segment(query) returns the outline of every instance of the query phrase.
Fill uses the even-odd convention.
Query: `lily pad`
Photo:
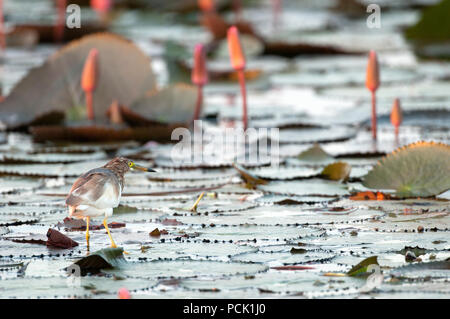
[[[450,188],[450,146],[443,144],[424,142],[418,142],[399,149],[385,157],[364,177],[363,186],[376,189],[395,189],[397,197],[426,197],[441,194]]]
[[[86,257],[82,258],[73,264],[79,266],[82,273],[93,272],[98,272],[99,270],[112,268],[121,266],[125,261],[123,254],[123,248],[107,248],[95,252]]]
[[[352,276],[359,276],[367,273],[368,271],[368,267],[371,265],[379,265],[377,260],[378,256],[374,256],[367,258],[362,261],[356,265],[351,269],[348,271],[347,275]]]
[[[81,74],[88,52],[93,48],[98,49],[98,71],[99,75],[95,92],[93,96],[95,115],[97,119],[106,119],[106,112],[114,99],[125,105],[129,105],[148,90],[155,88],[155,79],[150,67],[149,59],[135,46],[122,37],[110,34],[94,34],[83,38],[68,45],[56,53],[43,65],[30,71],[28,75],[18,83],[2,104],[0,115],[0,122],[4,128],[17,128],[31,123],[48,116],[55,112],[65,113],[69,108],[80,105],[84,105],[84,95],[80,83]],[[129,63],[121,63],[123,56],[126,56]]]
[[[307,162],[316,163],[327,162],[332,161],[333,157],[322,149],[319,144],[315,143],[312,147],[304,151],[298,155],[297,159]]]

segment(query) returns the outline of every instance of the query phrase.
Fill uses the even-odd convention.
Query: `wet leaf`
[[[264,185],[268,183],[267,181],[260,178],[256,177],[250,173],[244,168],[238,164],[234,163],[233,162],[233,167],[237,170],[246,183],[251,187],[255,187],[257,185]]]
[[[367,275],[367,270],[368,266],[373,265],[379,265],[377,260],[378,256],[374,256],[367,258],[362,261],[350,269],[347,274],[349,276],[356,276]]]
[[[450,146],[444,144],[429,142],[418,142],[396,150],[379,161],[377,165],[363,178],[363,186],[378,189],[395,189],[397,197],[426,197],[441,194],[450,188]]]
[[[314,269],[314,267],[308,266],[303,266],[300,265],[296,266],[281,266],[271,267],[271,269],[280,270],[309,270]]]
[[[48,240],[47,241],[47,246],[61,248],[70,248],[78,246],[79,244],[70,238],[65,235],[54,229],[49,229],[47,233]]]
[[[344,162],[337,162],[327,165],[323,170],[322,169],[321,176],[326,178],[327,179],[337,181],[346,181],[349,177],[351,170],[351,166],[348,164]]]
[[[177,124],[169,125],[154,123],[155,124],[138,127],[121,127],[101,125],[81,126],[34,126],[29,129],[35,142],[46,142],[50,141],[57,142],[106,142],[129,141],[135,141],[146,142],[150,140],[164,142],[170,142],[172,131],[183,125]]]
[[[444,278],[448,276],[448,272],[450,269],[450,258],[442,261],[423,262],[410,264],[396,268],[391,271],[390,274],[395,277],[418,278],[423,278],[427,277],[432,278]]]
[[[160,237],[161,233],[158,228],[155,228],[154,230],[150,232],[150,236],[153,237]]]
[[[114,268],[121,266],[125,261],[123,254],[123,248],[108,248],[97,251],[93,253],[88,256],[81,259],[74,263],[75,265],[79,266],[83,274],[88,273],[95,273],[103,269],[107,269]]]

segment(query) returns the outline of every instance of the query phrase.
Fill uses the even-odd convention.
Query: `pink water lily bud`
[[[369,59],[367,67],[366,76],[366,86],[369,90],[373,92],[377,90],[380,84],[379,72],[379,68],[377,56],[376,52],[372,50],[369,54]]]
[[[92,9],[100,13],[106,13],[111,9],[112,5],[112,0],[91,0],[90,3]]]
[[[198,5],[200,9],[204,12],[211,12],[215,11],[215,7],[214,0],[198,0]]]
[[[391,113],[390,118],[392,125],[397,128],[401,125],[402,121],[402,112],[400,104],[400,101],[397,97],[394,101],[394,102]]]
[[[232,66],[235,70],[244,70],[246,63],[245,56],[243,52],[239,36],[239,32],[236,26],[231,26],[228,30],[227,36],[229,52],[231,62]]]
[[[98,50],[96,49],[92,49],[89,53],[88,57],[87,58],[83,69],[81,83],[82,89],[85,91],[93,91],[95,88],[96,84],[97,64]]]
[[[118,292],[118,298],[121,299],[131,299],[131,296],[129,291],[127,290],[129,289],[124,288],[120,288]]]

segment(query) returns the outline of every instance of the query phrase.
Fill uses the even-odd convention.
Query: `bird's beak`
[[[157,172],[151,168],[144,167],[136,164],[131,168],[146,172]]]

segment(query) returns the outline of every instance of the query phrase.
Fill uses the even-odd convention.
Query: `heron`
[[[88,171],[77,178],[72,186],[66,199],[66,204],[69,208],[69,217],[72,217],[86,220],[86,236],[87,248],[89,251],[89,225],[91,217],[95,217],[104,216],[103,225],[107,232],[110,239],[112,248],[118,248],[112,237],[107,222],[107,218],[113,214],[113,208],[118,207],[124,186],[124,175],[130,170],[138,170],[146,172],[155,172],[155,170],[138,165],[131,160],[124,157],[116,157],[103,166]]]

